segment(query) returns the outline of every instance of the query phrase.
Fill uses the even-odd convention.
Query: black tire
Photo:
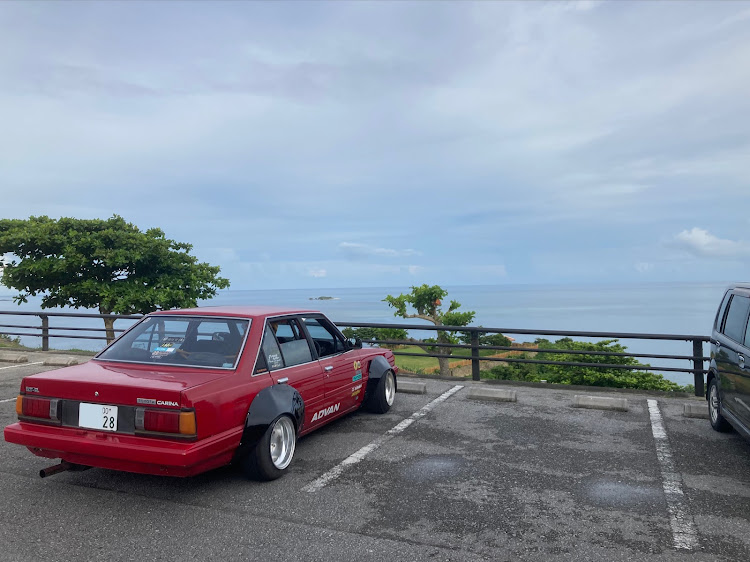
[[[731,430],[732,426],[721,413],[721,401],[717,379],[716,376],[709,382],[707,395],[708,399],[709,419],[713,429],[720,432],[727,432]]]
[[[287,415],[282,415],[270,424],[263,436],[253,448],[247,452],[241,460],[242,471],[247,477],[263,481],[268,481],[277,479],[285,473],[292,460],[296,446],[296,427],[291,417]]]
[[[392,371],[388,370],[383,374],[378,383],[373,394],[368,399],[366,405],[366,409],[371,412],[381,414],[388,412],[395,399],[396,385],[395,376]]]

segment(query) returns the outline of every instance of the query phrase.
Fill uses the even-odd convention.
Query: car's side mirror
[[[362,347],[362,342],[360,338],[356,337],[354,338],[349,338],[346,340],[348,349],[361,349]]]

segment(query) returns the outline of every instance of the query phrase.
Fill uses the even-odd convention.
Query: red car
[[[23,445],[38,456],[63,459],[60,464],[41,471],[42,477],[62,470],[95,467],[140,473],[179,476],[190,476],[236,461],[247,475],[267,481],[281,476],[292,461],[297,438],[363,406],[376,413],[387,413],[395,398],[397,368],[391,351],[377,348],[362,349],[361,341],[347,340],[323,314],[314,311],[251,307],[209,307],[153,313],[143,318],[88,363],[25,377],[15,406],[20,421],[5,428],[5,441]]]

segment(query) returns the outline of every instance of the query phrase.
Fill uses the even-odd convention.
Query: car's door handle
[[[333,366],[329,365],[330,366],[325,366],[324,369],[327,372],[329,372],[333,370]]]
[[[284,378],[280,378],[277,380],[277,384],[284,384],[288,382],[288,377],[282,377]]]

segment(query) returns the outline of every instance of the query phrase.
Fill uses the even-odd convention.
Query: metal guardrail
[[[472,369],[472,380],[480,380],[480,361],[511,363],[522,363],[630,370],[677,372],[692,373],[694,377],[695,396],[705,396],[704,376],[707,372],[703,363],[711,359],[703,355],[703,342],[710,342],[710,337],[697,335],[578,331],[522,329],[514,328],[494,328],[463,326],[438,326],[415,324],[349,323],[336,323],[340,327],[363,328],[392,328],[410,330],[462,332],[470,334],[471,344],[429,343],[430,347],[465,349],[471,351],[470,355],[447,355],[436,353],[414,353],[394,351],[395,355],[471,360]],[[617,352],[558,349],[546,349],[522,347],[479,345],[479,338],[481,334],[526,335],[576,337],[607,339],[631,339],[692,342],[692,355],[627,353]],[[565,361],[557,361],[507,357],[482,357],[479,353],[481,349],[543,353],[555,353],[565,355],[586,355],[618,357],[651,358],[688,361],[692,366],[684,368],[671,366],[635,365]],[[417,342],[404,340],[369,340],[364,343],[394,345],[413,345]]]
[[[12,336],[21,336],[40,337],[42,341],[42,351],[49,351],[49,338],[66,338],[92,340],[107,340],[106,336],[69,334],[65,333],[52,333],[53,331],[66,332],[70,331],[85,332],[106,333],[106,328],[50,326],[49,317],[75,318],[102,319],[106,318],[139,320],[142,315],[128,315],[80,313],[33,312],[23,311],[0,311],[0,315],[22,316],[26,317],[33,316],[40,318],[41,325],[0,324],[0,334]],[[25,332],[8,331],[5,328],[21,329]],[[123,333],[124,329],[115,329],[114,333]]]
[[[365,340],[367,344],[406,345],[426,345],[437,348],[447,348],[470,351],[468,355],[448,355],[437,353],[413,353],[394,350],[394,355],[470,360],[472,368],[472,380],[480,380],[480,361],[511,363],[522,363],[614,369],[694,373],[695,396],[705,396],[704,376],[707,372],[703,363],[711,359],[703,355],[703,342],[710,342],[710,337],[695,335],[547,330],[461,326],[441,326],[414,324],[335,322],[340,328],[391,328],[420,331],[443,331],[469,333],[471,344],[459,344],[431,342],[426,344],[418,340]],[[630,339],[692,342],[692,355],[630,353],[559,349],[542,349],[535,347],[501,346],[481,345],[478,340],[482,334],[556,336],[613,339]],[[48,351],[50,338],[67,338],[93,340],[107,340],[105,335],[90,335],[106,332],[105,328],[70,326],[51,326],[48,320],[52,317],[90,319],[113,318],[117,320],[138,320],[142,316],[109,314],[11,311],[0,311],[0,315],[8,315],[40,318],[41,325],[0,324],[0,335],[41,337],[43,351]],[[686,368],[670,366],[624,365],[620,364],[543,360],[513,357],[497,357],[479,356],[482,349],[504,351],[596,356],[623,357],[683,360],[693,364]],[[25,331],[7,331],[6,328],[20,329]],[[115,329],[114,333],[123,333],[124,329]]]

